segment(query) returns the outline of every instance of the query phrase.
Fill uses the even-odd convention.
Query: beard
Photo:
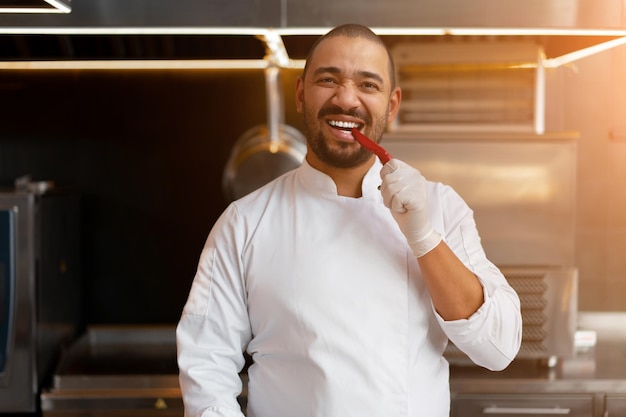
[[[343,111],[340,107],[333,105],[328,105],[321,108],[317,115],[309,111],[304,103],[303,110],[305,130],[305,134],[309,148],[317,157],[319,160],[328,165],[337,168],[352,168],[363,164],[370,160],[372,153],[354,142],[352,143],[333,142],[331,147],[331,142],[327,141],[322,132],[320,126],[324,116],[335,115],[346,115],[358,118],[364,121],[366,127],[371,125],[372,129],[370,136],[373,141],[380,142],[385,128],[388,111],[373,124],[370,115],[356,110]]]

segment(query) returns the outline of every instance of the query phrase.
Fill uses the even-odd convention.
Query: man
[[[244,365],[244,350],[254,359],[248,370],[248,417],[350,417],[449,416],[448,362],[441,356],[449,338],[477,364],[493,370],[504,369],[516,355],[521,342],[521,319],[518,297],[495,266],[485,257],[470,209],[450,187],[426,181],[417,170],[394,158],[384,166],[352,138],[352,126],[378,141],[399,110],[402,92],[395,84],[393,61],[381,40],[368,29],[354,24],[333,29],[313,46],[296,87],[296,104],[305,121],[308,151],[303,165],[230,205],[211,230],[177,330],[181,387],[188,417],[242,416],[236,398],[242,387],[238,373]]]

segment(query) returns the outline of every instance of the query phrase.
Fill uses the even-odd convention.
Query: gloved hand
[[[380,173],[382,179],[381,190],[385,206],[389,208],[400,229],[407,239],[414,255],[418,258],[429,252],[441,242],[441,235],[433,229],[430,222],[428,206],[427,184],[426,180],[419,171],[407,164],[397,159],[393,159],[384,165]]]

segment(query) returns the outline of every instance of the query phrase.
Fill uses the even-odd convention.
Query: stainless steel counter
[[[96,326],[89,329],[62,357],[53,376],[53,385],[41,393],[42,413],[44,417],[67,417],[68,415],[90,417],[135,416],[183,417],[183,405],[178,380],[178,371],[176,360],[175,332],[173,326]]]
[[[97,417],[132,415],[171,417],[183,417],[182,400],[178,384],[174,332],[174,326],[101,326],[90,329],[64,356],[54,375],[53,385],[41,394],[43,417],[63,416],[67,415]],[[503,372],[491,372],[476,366],[451,366],[451,384],[452,396],[479,394],[590,394],[598,399],[594,403],[599,410],[603,410],[604,394],[626,394],[626,313],[578,313],[578,329],[594,331],[598,338],[595,346],[585,351],[580,349],[574,358],[559,360],[553,368],[537,360],[516,360]],[[239,399],[245,407],[245,393]]]

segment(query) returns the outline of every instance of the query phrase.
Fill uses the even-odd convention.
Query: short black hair
[[[380,37],[367,27],[359,24],[346,24],[335,27],[324,35],[317,39],[308,52],[303,73],[303,77],[305,76],[308,68],[309,62],[318,45],[328,38],[340,36],[351,38],[362,38],[373,42],[383,47],[387,53],[388,59],[388,67],[392,89],[396,87],[396,81],[395,64],[392,56],[387,46]]]

